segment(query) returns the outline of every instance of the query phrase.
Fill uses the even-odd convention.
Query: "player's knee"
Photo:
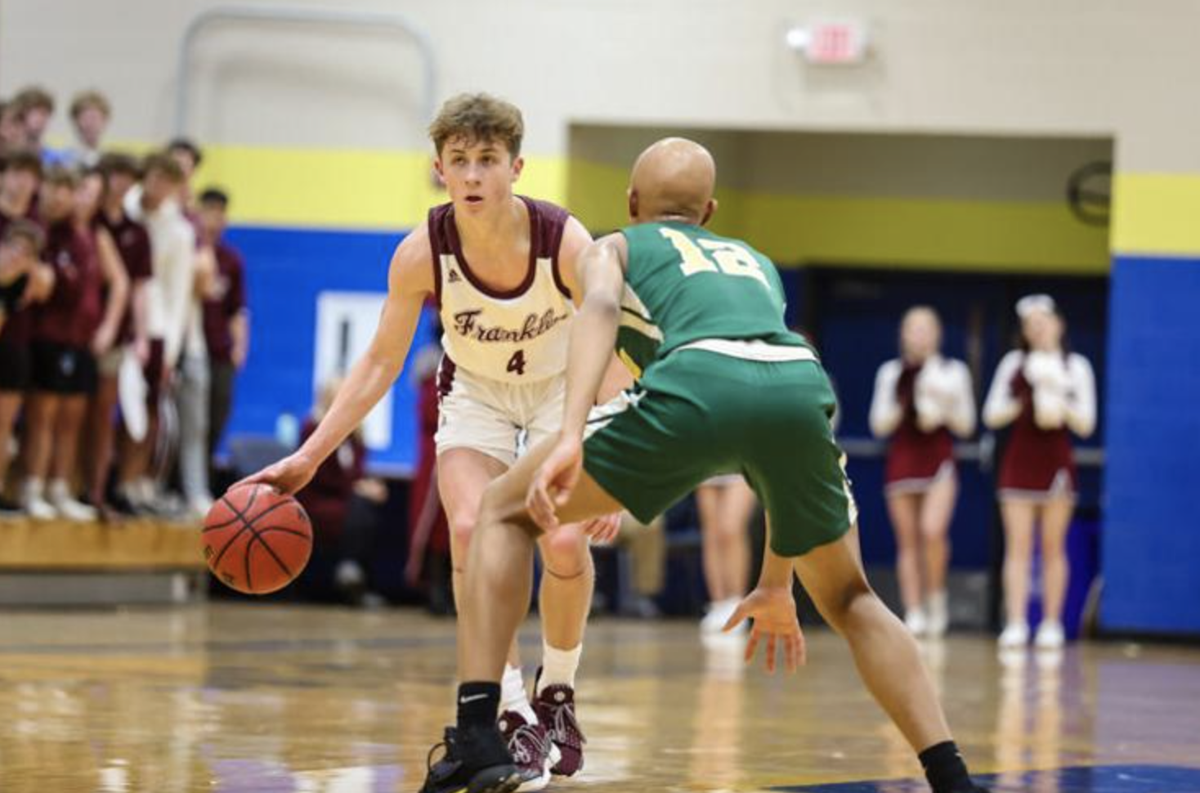
[[[459,547],[465,550],[469,545],[477,524],[477,514],[468,510],[459,510],[448,516],[449,529],[453,540]]]
[[[590,560],[590,553],[585,536],[579,526],[573,524],[561,527],[543,538],[540,544],[544,562],[548,568],[561,577],[569,577],[577,574],[584,569]]]

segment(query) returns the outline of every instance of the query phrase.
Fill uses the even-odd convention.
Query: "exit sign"
[[[859,64],[865,60],[867,49],[867,39],[866,24],[857,20],[825,20],[814,22],[804,27],[794,27],[787,32],[787,42],[790,47],[803,53],[809,64],[836,65]]]

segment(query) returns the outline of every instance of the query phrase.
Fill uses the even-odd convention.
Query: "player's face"
[[[910,312],[905,318],[901,330],[901,345],[904,358],[915,361],[923,361],[937,352],[940,342],[940,333],[936,319],[929,311],[918,311]]]
[[[218,203],[214,202],[201,204],[199,213],[200,223],[203,230],[207,237],[215,240],[222,236],[227,225],[225,209]]]
[[[1054,350],[1060,348],[1063,329],[1061,320],[1053,313],[1038,309],[1031,311],[1024,319],[1022,325],[1024,335],[1030,347],[1036,350]]]
[[[505,206],[512,194],[512,185],[518,180],[524,161],[519,157],[514,160],[505,145],[498,141],[471,141],[461,138],[453,138],[446,143],[436,163],[438,173],[445,184],[451,200],[458,211],[482,212],[494,207]]]
[[[147,174],[143,184],[146,207],[152,210],[156,209],[166,200],[175,195],[180,186],[167,177],[161,172],[156,169]]]
[[[26,141],[24,128],[17,117],[16,111],[9,105],[0,114],[0,146],[17,147],[24,145]]]
[[[114,171],[109,176],[109,185],[108,200],[122,200],[136,182],[135,175]]]
[[[95,147],[97,146],[107,126],[108,118],[100,108],[93,105],[87,105],[74,120],[80,137],[90,146]]]
[[[38,188],[38,176],[34,171],[23,168],[13,168],[4,172],[0,179],[0,189],[11,202],[24,204],[31,200]]]
[[[0,269],[5,269],[18,264],[30,264],[36,259],[34,250],[28,242],[21,238],[15,238],[7,242],[0,244]]]
[[[103,194],[104,186],[103,178],[97,174],[90,174],[81,180],[79,187],[75,190],[75,214],[84,221],[90,220],[98,209]]]
[[[37,107],[27,110],[24,116],[23,123],[28,138],[31,143],[39,142],[44,134],[48,125],[50,118],[50,112],[44,108]]]
[[[47,183],[42,186],[39,208],[44,218],[51,223],[58,222],[70,216],[74,210],[75,202],[75,193],[71,185],[64,185]]]

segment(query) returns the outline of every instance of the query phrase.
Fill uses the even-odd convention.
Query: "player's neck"
[[[680,223],[697,226],[701,225],[699,218],[695,217],[672,213],[664,213],[653,217],[647,222],[662,223],[670,222],[675,223]]]
[[[507,203],[497,206],[494,210],[478,213],[456,212],[454,219],[463,247],[479,251],[496,251],[510,248],[514,240],[519,239],[527,222],[521,199],[513,195]]]

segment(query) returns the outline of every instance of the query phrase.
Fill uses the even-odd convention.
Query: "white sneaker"
[[[1029,628],[1028,624],[1022,621],[1007,624],[1003,631],[998,638],[998,644],[1003,648],[1013,648],[1025,646],[1029,640]]]
[[[48,501],[57,512],[60,517],[70,521],[87,522],[97,520],[98,514],[94,508],[79,501],[71,496],[67,484],[64,480],[56,479],[49,483]]]
[[[1064,629],[1061,623],[1057,621],[1043,621],[1039,626],[1035,638],[1035,645],[1040,649],[1057,649],[1062,648],[1065,642],[1065,634]]]
[[[941,637],[946,633],[949,624],[948,603],[947,591],[942,591],[930,594],[927,599],[925,608],[928,619],[927,634],[934,637]]]
[[[188,498],[186,512],[188,518],[196,520],[203,521],[207,516],[213,505],[213,500],[209,497],[201,495]]]
[[[707,613],[700,623],[701,632],[705,634],[720,634],[725,624],[734,613],[741,599],[735,597],[711,603]],[[749,628],[749,621],[743,621],[730,632],[733,633],[745,633]]]
[[[41,479],[29,478],[22,483],[20,495],[20,504],[23,511],[31,518],[35,520],[53,520],[59,517],[57,510],[43,497],[43,483]]]
[[[924,609],[919,607],[905,611],[904,623],[911,634],[918,637],[926,635],[929,631],[929,623]]]

